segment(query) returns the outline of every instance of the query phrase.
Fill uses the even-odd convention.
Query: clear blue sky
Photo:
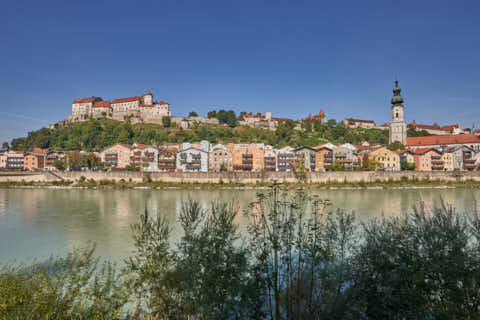
[[[173,115],[184,115],[193,109],[202,114],[217,107],[242,111],[262,112],[271,111],[278,117],[302,118],[323,108],[328,118],[357,117],[382,123],[390,119],[390,99],[394,79],[398,76],[405,100],[407,121],[442,124],[459,122],[462,126],[470,127],[474,121],[480,128],[480,1],[385,1],[261,1],[182,1],[18,1],[3,1],[0,12],[0,143],[63,119],[70,113],[72,99],[94,95],[107,99],[137,95],[151,89],[156,97],[170,102]]]

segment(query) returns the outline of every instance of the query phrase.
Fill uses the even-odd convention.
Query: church
[[[393,96],[391,100],[392,108],[392,120],[389,127],[389,144],[397,141],[405,145],[407,141],[407,126],[404,118],[404,114],[403,99],[401,95],[401,89],[398,84],[398,81],[395,81],[395,86],[393,89]]]

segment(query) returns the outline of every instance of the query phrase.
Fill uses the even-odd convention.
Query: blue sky
[[[468,128],[474,123],[480,129],[480,1],[341,1],[227,1],[100,1],[18,1],[3,1],[0,13],[0,143],[63,119],[70,113],[72,99],[94,95],[107,99],[138,95],[150,89],[157,98],[170,102],[173,115],[184,115],[193,109],[202,114],[215,108],[257,112],[271,111],[278,117],[302,118],[323,108],[328,118],[342,119],[346,117],[369,119],[382,123],[390,119],[390,101],[395,76],[399,79],[404,95],[407,121],[444,124],[457,122]]]

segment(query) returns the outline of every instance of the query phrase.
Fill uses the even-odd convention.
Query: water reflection
[[[97,243],[97,254],[119,261],[133,250],[132,244],[130,226],[147,207],[151,215],[164,215],[172,224],[174,243],[181,237],[180,226],[176,222],[183,201],[189,198],[200,201],[206,207],[211,201],[218,200],[235,201],[241,211],[254,199],[257,191],[251,190],[109,190],[102,191],[92,190],[3,189],[0,193],[0,261],[5,262],[13,259],[56,254],[63,254],[75,247],[81,247],[91,242]],[[359,220],[364,222],[380,216],[395,216],[403,212],[411,211],[414,205],[421,201],[428,207],[432,207],[442,199],[447,204],[454,205],[459,212],[479,210],[479,201],[480,191],[475,189],[418,189],[414,190],[312,190],[321,199],[329,199],[337,207],[356,212]],[[244,230],[245,220],[244,216],[238,216],[236,222],[240,225],[240,229]]]

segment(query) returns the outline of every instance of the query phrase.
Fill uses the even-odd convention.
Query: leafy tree
[[[390,143],[387,147],[388,149],[393,151],[398,150],[405,150],[405,146],[400,142],[398,141],[394,141],[396,142]]]
[[[332,128],[336,126],[337,125],[337,121],[334,119],[329,119],[327,122],[327,127]]]
[[[198,117],[198,116],[197,112],[193,111],[191,111],[188,115],[188,117]]]
[[[334,161],[331,166],[331,170],[334,171],[346,171],[346,168],[344,163],[343,162],[335,161]]]
[[[217,118],[217,112],[215,110],[211,110],[213,111],[209,111],[207,114],[207,117],[210,118]]]
[[[54,161],[54,166],[57,170],[62,171],[66,170],[65,169],[65,166],[63,161],[58,159]]]
[[[9,143],[7,142],[3,142],[2,147],[3,150],[8,150],[9,148]]]
[[[416,170],[415,169],[415,163],[409,163],[404,159],[400,162],[401,168],[401,170],[410,171]]]

